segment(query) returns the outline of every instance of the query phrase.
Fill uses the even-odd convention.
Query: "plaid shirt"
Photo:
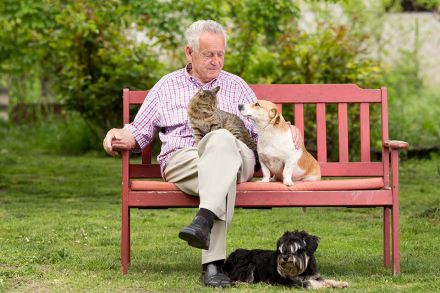
[[[207,89],[212,89],[217,86],[220,86],[220,90],[217,95],[218,103],[218,107],[222,110],[232,113],[242,118],[248,130],[255,141],[257,141],[257,135],[255,127],[250,120],[240,115],[238,109],[238,104],[254,103],[257,99],[254,93],[246,83],[239,77],[222,70],[217,78],[204,85],[188,74],[191,69],[191,63],[184,68],[176,71],[161,78],[149,92],[146,98],[138,112],[133,122],[124,126],[130,130],[134,136],[141,149],[148,145],[152,140],[155,132],[159,131],[159,137],[162,143],[161,151],[157,158],[163,175],[166,164],[171,155],[177,150],[194,145],[194,139],[187,113],[187,106],[191,98],[200,88]]]

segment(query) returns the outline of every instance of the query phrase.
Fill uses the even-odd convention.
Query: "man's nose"
[[[213,54],[215,55],[211,58],[211,62],[215,64],[219,64],[221,62],[222,58],[223,57],[216,55],[218,54]]]

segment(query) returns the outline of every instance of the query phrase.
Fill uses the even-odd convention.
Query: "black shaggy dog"
[[[291,287],[297,287],[317,289],[318,288],[344,288],[348,287],[348,283],[331,280],[325,280],[321,278],[317,269],[316,260],[314,254],[318,246],[319,238],[304,231],[295,231],[291,232],[287,231],[277,242],[277,246],[275,251],[257,249],[253,250],[239,249],[230,254],[224,265],[224,271],[233,282],[244,282],[251,283],[264,282],[272,284],[279,284]]]

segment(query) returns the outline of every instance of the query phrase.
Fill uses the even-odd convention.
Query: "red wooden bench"
[[[299,182],[289,188],[280,183],[269,183],[247,182],[237,186],[236,207],[260,208],[265,207],[383,207],[384,266],[392,268],[392,272],[396,275],[400,273],[399,232],[399,219],[398,150],[409,147],[406,142],[388,140],[388,112],[386,88],[376,89],[362,89],[352,84],[312,84],[304,85],[281,84],[277,85],[251,85],[258,98],[272,101],[280,107],[293,107],[294,117],[293,123],[300,129],[304,138],[304,110],[306,104],[316,105],[317,158],[321,167],[323,180],[315,182]],[[156,180],[161,177],[159,166],[151,162],[151,145],[142,151],[142,162],[134,163],[130,159],[130,153],[127,151],[122,153],[122,222],[121,261],[123,274],[127,274],[130,261],[130,208],[185,208],[198,206],[198,198],[187,195],[179,191],[174,184]],[[330,163],[327,157],[326,108],[330,104],[337,104],[338,126],[338,137],[339,161]],[[360,121],[360,161],[349,161],[348,130],[348,107],[353,104],[358,105]],[[373,125],[382,131],[382,155],[380,161],[371,161],[370,136],[370,107],[380,107],[381,117],[380,125]],[[134,91],[123,89],[123,123],[129,123],[130,105],[140,105],[144,100],[148,91]],[[390,233],[391,237],[392,257],[390,247]],[[346,177],[335,179],[331,177]]]

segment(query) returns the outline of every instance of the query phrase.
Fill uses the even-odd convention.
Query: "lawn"
[[[90,292],[213,291],[200,284],[200,252],[177,238],[180,227],[191,222],[195,209],[137,210],[132,211],[132,264],[127,277],[120,274],[120,185],[121,179],[120,160],[94,153],[81,156],[68,156],[49,154],[39,150],[26,151],[7,142],[0,149],[0,292]],[[409,160],[401,162],[401,275],[394,278],[382,264],[382,209],[310,208],[304,213],[299,209],[237,210],[228,236],[228,252],[240,247],[273,249],[277,238],[286,230],[303,229],[320,237],[321,241],[316,256],[323,277],[348,281],[351,287],[343,292],[431,292],[439,289],[440,250],[438,245],[440,237],[440,158],[435,156],[430,160]],[[270,292],[287,290],[282,287],[266,285],[243,285],[230,289],[234,291]]]

